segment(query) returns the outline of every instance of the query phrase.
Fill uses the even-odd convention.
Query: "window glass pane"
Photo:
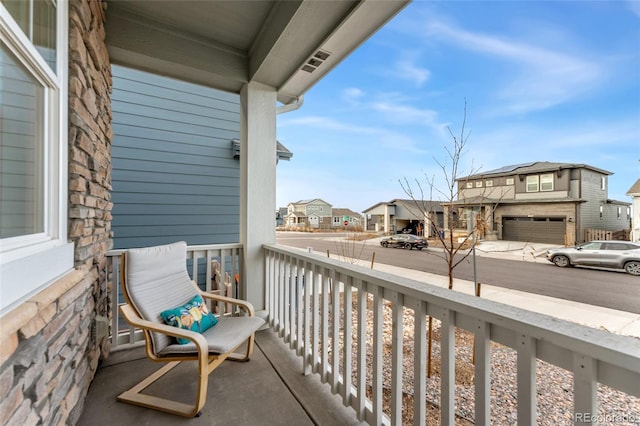
[[[43,208],[44,204],[43,187],[43,162],[42,117],[44,89],[22,65],[3,42],[0,54],[0,95],[2,99],[0,115],[0,238],[5,238],[44,232]]]
[[[29,28],[30,16],[31,2],[24,0],[2,0],[2,3],[5,7],[9,13],[27,36],[30,34]]]
[[[45,60],[54,72],[56,71],[56,8],[50,0],[35,0],[33,8],[33,37],[32,41]]]
[[[1,0],[3,4],[27,37],[31,41],[47,63],[54,72],[56,71],[56,8],[53,0]]]
[[[538,181],[538,176],[527,176],[526,181],[526,191],[529,192],[537,192],[538,190],[538,185],[539,179]]]
[[[553,189],[553,174],[546,174],[540,176],[540,190],[543,191],[552,191]]]

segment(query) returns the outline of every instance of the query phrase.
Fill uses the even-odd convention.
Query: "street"
[[[531,262],[476,256],[477,274],[478,282],[485,284],[589,304],[634,313],[640,314],[640,277],[628,275],[623,272],[584,268],[558,268],[543,258],[537,258],[536,262]],[[277,232],[277,244],[301,248],[312,247],[315,252],[324,253],[328,251],[333,254],[350,253],[361,260],[370,261],[375,251],[375,262],[442,275],[448,275],[448,265],[442,257],[442,252],[435,248],[430,248],[423,251],[388,248],[383,248],[378,244],[349,241],[339,238],[340,234],[326,234],[283,232]],[[473,267],[470,256],[454,269],[454,278],[473,281]]]

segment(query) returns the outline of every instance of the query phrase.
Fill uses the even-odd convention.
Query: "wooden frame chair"
[[[255,331],[264,324],[263,320],[255,316],[253,306],[248,302],[201,291],[188,275],[186,263],[186,242],[180,242],[167,245],[129,250],[122,255],[121,270],[122,289],[127,303],[120,306],[120,312],[131,325],[142,329],[145,337],[146,354],[152,361],[168,363],[132,388],[119,395],[116,400],[187,417],[193,417],[199,414],[206,401],[208,377],[225,359],[247,362],[253,351]],[[183,305],[196,295],[200,295],[205,300],[218,301],[235,305],[244,311],[244,316],[219,316],[217,325],[201,333],[164,324],[160,315],[162,311]],[[193,405],[141,393],[183,361],[196,361],[198,368],[198,377],[195,401]],[[234,353],[245,341],[247,346],[244,354]],[[181,345],[176,342],[177,337],[188,339],[189,343]]]

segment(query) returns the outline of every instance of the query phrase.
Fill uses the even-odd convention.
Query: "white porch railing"
[[[520,425],[536,424],[536,360],[543,360],[574,373],[574,421],[578,424],[586,412],[595,417],[598,412],[597,387],[600,383],[640,398],[640,342],[633,338],[621,336],[408,279],[276,245],[265,245],[266,298],[270,326],[302,357],[305,373],[317,373],[322,381],[329,384],[333,392],[342,396],[343,403],[354,408],[361,420],[373,424],[402,424],[403,349],[405,344],[413,345],[413,416],[415,425],[424,425],[426,421],[426,385],[427,319],[430,315],[441,322],[440,333],[440,403],[442,424],[454,424],[455,380],[455,327],[467,330],[475,335],[475,425],[491,424],[490,345],[492,341],[513,348],[517,354],[517,418]],[[413,316],[414,332],[407,338],[403,329],[403,316],[407,311]],[[390,388],[390,415],[383,414],[383,387]],[[383,362],[391,357],[391,379],[383,380]],[[383,318],[387,303],[391,302],[391,324]],[[391,346],[383,345],[383,333],[391,331]],[[367,328],[367,318],[372,318],[372,326]],[[370,348],[366,348],[367,338],[371,341]]]
[[[222,273],[228,272],[231,277],[237,276],[241,279],[240,273],[244,259],[244,253],[242,243],[230,244],[187,246],[187,264],[191,278],[195,280],[203,290],[212,291],[212,278],[211,261],[218,260]],[[108,283],[112,310],[111,327],[111,350],[126,349],[142,342],[144,338],[140,330],[133,328],[120,317],[118,307],[124,300],[121,292],[120,275],[120,264],[121,254],[126,250],[112,250],[107,253],[107,259],[105,275]],[[243,298],[243,294],[234,294],[234,296]],[[224,304],[220,304],[219,309],[224,310]],[[241,284],[236,287],[242,289]]]

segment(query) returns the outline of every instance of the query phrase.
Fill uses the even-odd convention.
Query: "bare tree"
[[[416,178],[413,187],[407,178],[400,181],[403,190],[412,200],[416,209],[425,220],[425,232],[429,228],[431,232],[440,242],[443,247],[443,251],[433,253],[443,258],[448,265],[449,289],[453,288],[453,270],[470,255],[471,251],[467,250],[468,242],[475,239],[475,234],[481,229],[485,230],[486,222],[482,219],[478,220],[468,228],[469,232],[462,235],[460,242],[456,238],[453,231],[459,227],[461,217],[456,206],[459,192],[458,183],[460,172],[461,162],[470,133],[466,129],[467,106],[465,101],[463,119],[459,136],[456,136],[450,127],[447,128],[452,140],[452,147],[445,147],[448,159],[444,162],[434,158],[442,172],[446,188],[441,188],[435,184],[435,176],[430,177],[425,174],[426,185]],[[444,209],[444,223],[441,227],[438,222],[436,209],[438,205],[442,205]],[[472,163],[470,172],[466,175],[474,175],[480,169],[474,169]],[[434,192],[441,201],[433,201]],[[445,232],[448,227],[449,233]],[[429,197],[425,198],[427,192]]]

